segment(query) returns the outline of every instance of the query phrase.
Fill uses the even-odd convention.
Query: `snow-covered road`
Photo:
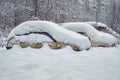
[[[17,46],[10,50],[6,50],[5,48],[0,48],[0,80],[120,80],[120,49],[118,48],[91,48],[90,50],[86,51],[87,50],[77,52],[73,51],[72,50],[70,47],[67,47],[63,49],[57,50],[53,50],[47,47],[49,46],[45,45],[42,49],[34,49],[30,48],[22,49]]]

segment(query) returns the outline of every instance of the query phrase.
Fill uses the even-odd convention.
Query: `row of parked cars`
[[[12,30],[8,36],[6,47],[8,49],[12,48],[16,44],[21,46],[23,48],[29,47],[29,46],[33,48],[42,48],[46,42],[50,47],[50,48],[55,49],[60,49],[67,46],[71,46],[73,50],[77,51],[85,49],[89,50],[88,49],[91,47],[111,47],[116,45],[117,43],[118,45],[118,40],[119,34],[118,37],[117,37],[113,35],[108,33],[102,32],[101,28],[105,29],[107,26],[101,23],[91,22],[73,22],[61,23],[57,23],[46,21],[26,21],[17,26]],[[98,30],[100,29],[101,31]]]

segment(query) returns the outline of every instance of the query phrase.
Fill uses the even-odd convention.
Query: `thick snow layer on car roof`
[[[85,32],[87,36],[92,37],[98,32],[94,27],[88,24],[80,22],[69,22],[67,23],[62,23],[61,26],[63,26],[63,27],[68,29],[72,31],[79,32]]]
[[[85,23],[90,24],[90,25],[95,26],[98,27],[96,26],[101,27],[106,27],[107,29],[108,26],[106,24],[98,22],[91,21],[89,22],[82,22]]]
[[[44,21],[27,21],[22,23],[12,30],[8,37],[8,39],[17,35],[21,35],[32,32],[46,32],[48,33],[55,39],[59,42],[65,42],[63,43],[73,44],[77,46],[81,49],[86,49],[90,47],[91,45],[89,40],[86,36],[80,35],[77,33],[66,29],[52,22]]]

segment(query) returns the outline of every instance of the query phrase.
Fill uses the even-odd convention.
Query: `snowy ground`
[[[47,45],[46,45],[41,49],[34,49],[30,48],[22,49],[17,46],[16,46],[10,50],[6,50],[5,48],[0,48],[0,80],[120,80],[120,49],[118,48],[112,47],[114,48],[91,48],[90,50],[86,51],[87,50],[77,52],[73,51],[70,47],[63,48],[65,49],[55,50],[49,49]]]

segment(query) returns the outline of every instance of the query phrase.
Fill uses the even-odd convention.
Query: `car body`
[[[84,23],[80,22],[67,22],[69,23],[64,23],[60,24],[61,26],[72,31],[74,31],[78,33],[82,34],[86,36],[90,39],[91,43],[91,46],[94,47],[108,47],[113,46],[117,43],[117,39],[113,36],[110,34],[99,31],[91,25],[83,22]]]

